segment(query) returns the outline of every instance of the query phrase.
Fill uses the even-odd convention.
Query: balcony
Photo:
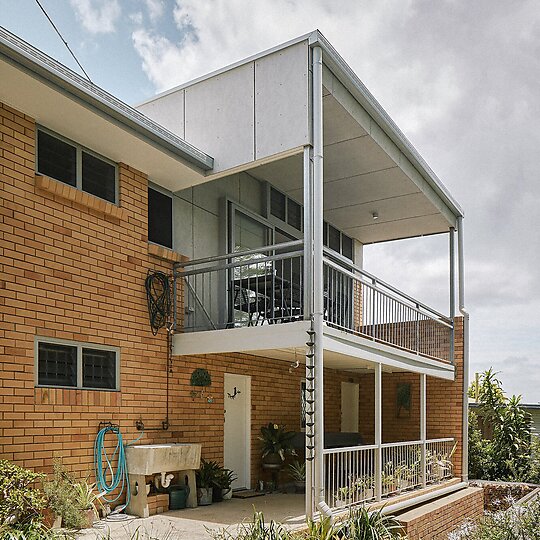
[[[175,308],[177,333],[190,333],[285,325],[305,320],[304,296],[308,293],[304,284],[304,242],[300,240],[176,264],[174,269],[175,285],[180,292]],[[397,351],[449,364],[453,364],[453,320],[364,271],[342,256],[325,247],[323,260],[324,270],[324,320],[327,328],[335,330],[340,335],[356,336],[377,345],[388,346]]]

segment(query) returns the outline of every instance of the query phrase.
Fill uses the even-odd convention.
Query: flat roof
[[[137,105],[138,107],[228,71],[299,43],[306,41],[310,47],[319,46],[323,49],[323,63],[337,78],[378,124],[384,132],[401,151],[454,215],[458,217],[465,215],[461,207],[443,183],[391,118],[385,110],[341,56],[319,30],[315,30],[216,70],[155,95]]]

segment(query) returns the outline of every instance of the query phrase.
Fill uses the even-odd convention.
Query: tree
[[[491,368],[481,374],[478,382],[474,382],[469,389],[469,394],[478,397],[478,416],[470,410],[469,415],[469,475],[473,478],[489,480],[499,480],[522,481],[527,480],[535,467],[535,458],[531,453],[531,416],[520,407],[521,396],[512,396],[509,400],[505,395],[501,382],[497,377],[497,373]],[[484,424],[484,437],[478,426],[478,417],[481,417]]]

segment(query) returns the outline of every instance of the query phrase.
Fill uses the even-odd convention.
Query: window
[[[273,187],[270,187],[270,205],[269,214],[282,222],[287,224],[294,229],[302,232],[303,226],[302,206],[292,199]]]
[[[117,349],[105,347],[98,345],[80,344],[56,341],[52,342],[39,340],[37,344],[37,386],[58,386],[68,388],[108,390],[117,390],[119,386],[118,382],[119,353]]]
[[[326,222],[323,222],[323,244],[327,247],[354,262],[354,250],[353,239],[349,237],[336,228]]]
[[[117,168],[115,164],[104,158],[99,156],[77,144],[39,127],[37,137],[37,172],[77,188],[114,204],[117,204]]]
[[[149,187],[148,190],[148,240],[153,243],[172,249],[173,247],[173,202],[172,197],[160,191]]]

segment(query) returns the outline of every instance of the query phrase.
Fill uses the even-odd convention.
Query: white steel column
[[[427,482],[426,469],[426,446],[427,430],[426,419],[427,421],[426,412],[426,395],[427,377],[425,373],[420,373],[420,429],[421,451],[421,475],[423,487],[426,487]]]
[[[315,449],[314,472],[315,498],[317,505],[324,502],[324,397],[323,350],[323,316],[324,306],[323,291],[324,287],[323,268],[323,102],[322,79],[322,50],[319,46],[315,46],[312,51],[313,65],[313,101],[312,105],[313,115],[313,232],[313,313],[315,380]]]
[[[374,416],[375,420],[375,444],[377,447],[375,450],[375,497],[377,501],[380,501],[382,497],[382,417],[382,363],[377,363],[375,369],[375,390],[374,388],[375,414]]]
[[[313,308],[313,277],[312,268],[313,246],[313,216],[312,209],[313,205],[312,192],[313,177],[312,162],[312,150],[310,146],[305,146],[303,164],[304,172],[304,290],[303,307],[304,319],[311,320]],[[314,455],[314,361],[313,348],[306,344],[306,379],[305,402],[305,456],[306,474],[305,507],[306,517],[312,518],[315,510],[315,501],[313,489],[314,485],[313,478],[314,469],[313,465]],[[311,335],[308,333],[308,343],[312,342]]]
[[[469,314],[465,307],[464,276],[463,216],[457,218],[458,248],[458,288],[459,310],[463,317],[463,377],[462,400],[462,425],[462,477],[463,481],[468,481],[468,395],[469,373]]]

